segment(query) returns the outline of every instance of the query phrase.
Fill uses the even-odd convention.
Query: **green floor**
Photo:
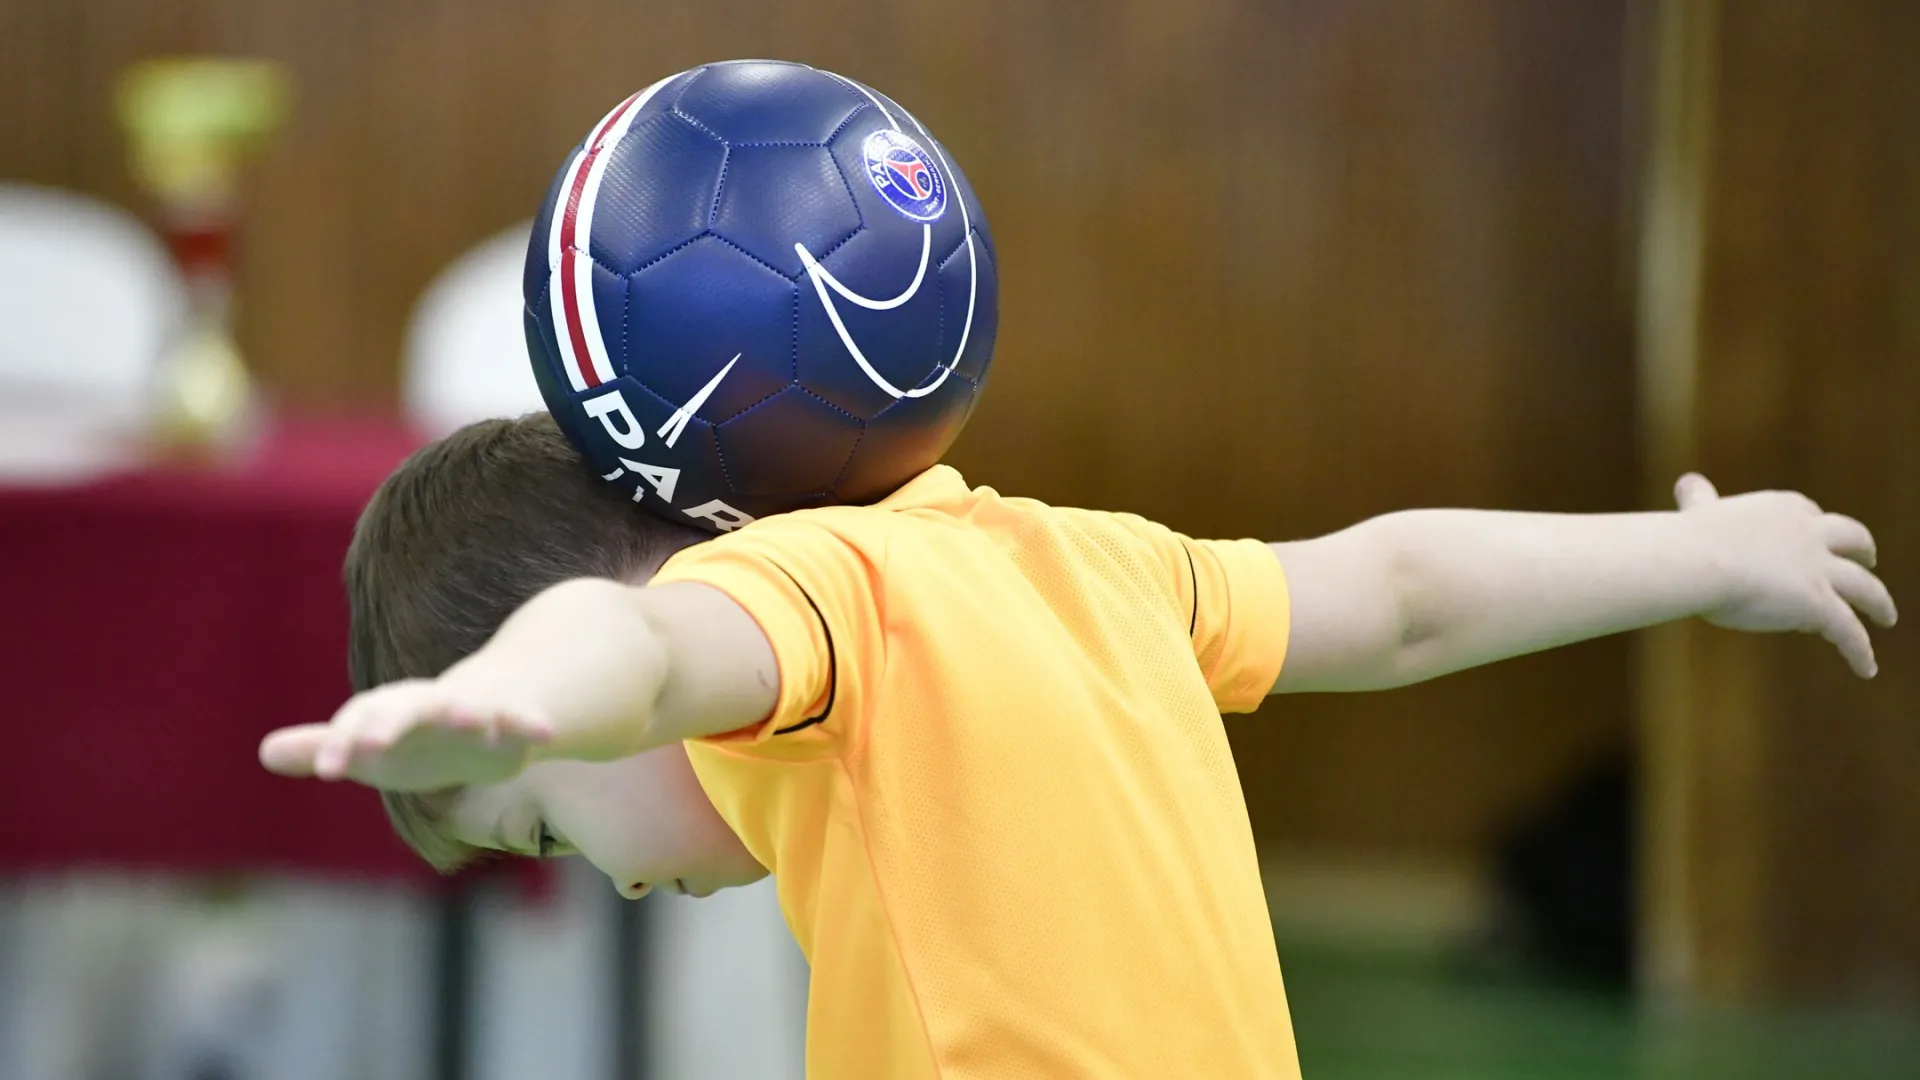
[[[1920,1017],[1843,1014],[1695,1014],[1683,1017],[1640,1012],[1619,996],[1512,978],[1470,977],[1444,961],[1424,956],[1282,940],[1281,950],[1305,1080],[1696,1080],[1920,1080]]]

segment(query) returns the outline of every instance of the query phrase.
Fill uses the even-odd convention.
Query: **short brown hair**
[[[705,535],[634,507],[627,494],[596,477],[546,414],[473,423],[413,454],[381,485],[361,514],[348,551],[344,573],[350,608],[349,670],[356,692],[401,679],[434,677],[484,644],[511,613],[546,588],[578,577],[628,578]],[[471,860],[477,850],[445,836],[442,827],[452,793],[410,794],[381,793],[395,831],[429,863],[448,872]]]

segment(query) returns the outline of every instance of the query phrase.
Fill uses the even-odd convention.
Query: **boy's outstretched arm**
[[[1704,477],[1689,474],[1676,485],[1678,512],[1584,515],[1428,510],[1389,514],[1320,539],[1272,545],[1287,575],[1293,615],[1288,657],[1273,693],[1386,689],[1582,640],[1695,616],[1737,631],[1818,633],[1836,646],[1859,675],[1871,678],[1876,669],[1871,642],[1857,611],[1886,627],[1897,618],[1892,597],[1873,573],[1874,541],[1865,526],[1792,493],[1770,491],[1721,499]]]
[[[358,694],[327,723],[284,728],[263,740],[259,756],[270,770],[286,775],[356,780],[388,791],[425,791],[507,779],[535,756],[610,761],[670,743],[738,730],[765,718],[775,706],[780,678],[769,641],[749,614],[720,590],[690,582],[641,587],[585,578],[550,588],[514,612],[485,646],[435,679],[401,681]]]

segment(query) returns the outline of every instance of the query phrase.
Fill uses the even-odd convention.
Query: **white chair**
[[[403,404],[409,419],[425,433],[437,437],[473,421],[501,416],[516,416],[544,409],[525,349],[522,322],[521,275],[531,223],[523,223],[505,230],[468,251],[439,274],[417,302],[406,334],[402,388]]]
[[[93,472],[127,458],[143,434],[153,413],[154,376],[168,345],[183,325],[188,306],[185,283],[159,239],[132,215],[96,199],[64,191],[0,182],[0,365],[0,475],[18,479],[57,480]]]
[[[211,905],[189,880],[77,870],[0,883],[0,1078],[54,1080],[105,1075],[185,1080],[207,1055],[222,1055],[247,1075],[289,1080],[346,1075],[383,1080],[420,1075],[403,1051],[413,1028],[362,1012],[358,1004],[382,987],[426,974],[393,944],[427,907],[400,894],[301,882],[264,882],[243,897]],[[189,315],[188,286],[160,240],[132,215],[90,197],[27,185],[0,183],[0,482],[68,483],[135,460],[158,409],[157,374]],[[347,1053],[383,1048],[375,1064],[398,1061],[391,1073],[346,1064]],[[257,1006],[274,999],[286,1005],[271,1017]],[[405,997],[424,998],[418,984]]]

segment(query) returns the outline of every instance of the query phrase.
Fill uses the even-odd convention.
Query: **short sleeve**
[[[1179,538],[1192,558],[1193,638],[1196,655],[1214,697],[1223,712],[1250,712],[1259,706],[1278,679],[1286,655],[1290,629],[1290,601],[1283,569],[1272,549],[1258,540],[1194,540]]]
[[[1127,529],[1153,550],[1158,572],[1165,574],[1173,597],[1189,627],[1195,655],[1218,707],[1224,712],[1250,712],[1261,704],[1278,678],[1287,651],[1290,628],[1290,603],[1286,579],[1279,559],[1266,544],[1257,540],[1195,540],[1136,515],[1106,513],[1103,517]]]
[[[776,659],[780,684],[775,709],[763,722],[711,741],[774,756],[812,756],[845,744],[860,713],[859,672],[872,670],[884,647],[875,599],[879,585],[878,561],[868,549],[800,513],[768,519],[740,531],[690,548],[670,559],[653,582],[696,581],[721,590],[743,607],[766,635]]]

